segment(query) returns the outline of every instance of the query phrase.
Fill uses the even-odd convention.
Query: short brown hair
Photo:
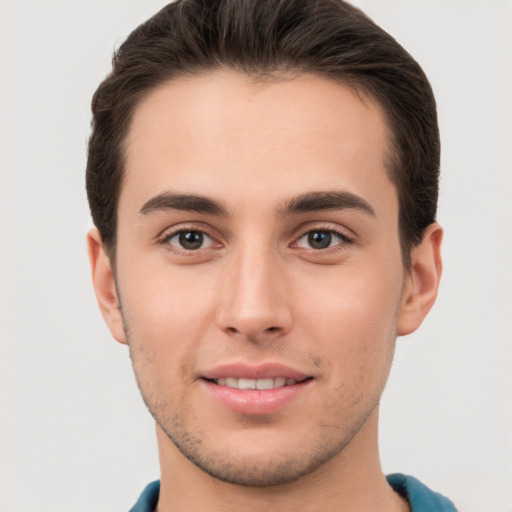
[[[377,100],[385,112],[393,139],[387,166],[390,178],[397,188],[399,204],[399,228],[404,263],[408,266],[410,250],[421,241],[425,228],[434,221],[437,208],[440,148],[435,100],[429,82],[417,62],[389,35],[357,8],[341,0],[176,0],[133,31],[114,54],[112,71],[99,86],[92,100],[92,132],[89,140],[86,179],[87,193],[93,220],[107,249],[112,255],[116,245],[117,207],[123,179],[124,143],[135,107],[142,99],[163,82],[180,76],[200,74],[225,67],[256,77],[287,73],[312,73],[351,86]]]

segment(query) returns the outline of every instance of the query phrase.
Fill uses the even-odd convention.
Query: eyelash
[[[341,240],[341,242],[325,248],[311,248],[313,247],[302,248],[309,252],[318,253],[324,253],[328,251],[331,252],[342,250],[347,248],[345,247],[355,242],[354,238],[350,237],[345,233],[340,230],[334,229],[330,226],[316,226],[311,229],[309,229],[296,239],[293,245],[297,245],[301,239],[310,235],[314,233],[323,233],[333,235]]]
[[[189,256],[193,256],[199,252],[204,247],[200,247],[196,249],[188,249],[174,245],[170,244],[170,241],[175,237],[181,234],[192,233],[197,233],[209,239],[214,243],[220,244],[216,241],[214,237],[208,234],[208,232],[203,229],[196,227],[192,226],[188,227],[184,226],[169,233],[165,233],[160,237],[158,237],[158,243],[162,245],[167,245],[169,250],[177,252]]]
[[[294,242],[290,246],[297,247],[300,240],[313,233],[324,233],[336,236],[341,239],[340,243],[325,248],[299,247],[299,248],[312,253],[321,253],[343,250],[348,245],[353,244],[355,240],[340,230],[334,229],[330,226],[316,226],[303,232],[300,236],[296,237]],[[181,234],[192,233],[197,233],[211,240],[215,244],[222,245],[216,239],[203,229],[192,226],[184,226],[169,233],[166,233],[158,238],[158,243],[162,245],[172,246],[167,249],[189,256],[193,256],[201,250],[206,248],[200,246],[196,249],[188,249],[170,244],[170,241],[175,237]]]

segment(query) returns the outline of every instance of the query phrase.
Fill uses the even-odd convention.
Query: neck
[[[160,497],[157,512],[197,512],[201,511],[220,512],[256,511],[281,512],[300,510],[330,512],[354,512],[372,510],[384,512],[407,512],[410,508],[389,486],[381,469],[377,442],[378,409],[376,409],[359,432],[341,452],[315,471],[293,482],[282,485],[259,487],[241,486],[221,481],[209,475],[185,458],[158,425],[157,432],[161,470]]]

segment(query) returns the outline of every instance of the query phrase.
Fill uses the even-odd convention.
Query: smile
[[[295,379],[282,377],[253,379],[245,378],[225,377],[227,378],[222,378],[214,379],[214,381],[217,385],[242,390],[267,390],[279,388],[286,386],[291,386],[303,381],[304,379],[299,381]]]
[[[200,379],[204,390],[221,407],[237,414],[246,415],[263,415],[277,412],[297,401],[301,396],[305,396],[313,383],[315,379],[311,376],[295,375],[296,378],[282,376],[274,377],[267,375],[257,378],[253,376],[236,377],[228,376],[223,375]]]

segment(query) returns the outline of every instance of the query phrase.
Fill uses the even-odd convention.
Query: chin
[[[264,487],[290,484],[314,472],[342,451],[351,439],[352,435],[334,437],[327,435],[320,440],[307,439],[307,435],[298,437],[296,444],[286,436],[278,435],[270,440],[268,432],[264,437],[260,434],[252,436],[248,432],[232,436],[224,435],[225,443],[218,443],[198,433],[192,432],[175,421],[170,430],[159,425],[182,455],[200,469],[215,479],[232,484],[247,487]]]

